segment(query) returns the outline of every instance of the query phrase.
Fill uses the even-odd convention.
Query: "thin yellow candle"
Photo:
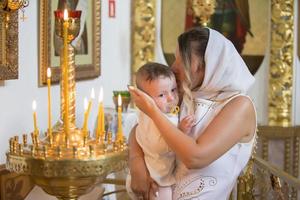
[[[68,78],[69,80],[68,73],[68,30],[69,26],[68,19],[68,12],[66,8],[64,11],[63,34],[63,71],[64,97],[65,102],[64,103],[64,128],[66,135],[66,139],[68,139],[69,127],[69,104],[68,85]]]
[[[50,91],[51,85],[51,70],[49,67],[47,70],[47,78],[48,94],[48,132],[50,139],[52,136],[52,126],[51,128],[52,121],[51,123],[52,119],[51,106],[51,89]]]
[[[99,135],[102,134],[103,130],[102,124],[100,123],[102,123],[102,119],[103,105],[103,89],[101,86],[98,99],[98,111],[97,126],[97,136],[101,136]]]
[[[84,101],[85,111],[84,118],[83,131],[87,132],[88,129],[87,128],[89,114],[91,109],[92,101],[95,97],[95,95],[94,88],[92,88],[91,93],[91,97],[88,103],[87,104],[87,100],[85,97]]]
[[[85,109],[84,114],[84,119],[83,126],[82,130],[85,131],[87,130],[87,117],[88,119],[87,115],[88,105],[88,101],[86,97],[84,99],[84,111]]]
[[[122,140],[123,136],[122,125],[122,99],[120,93],[118,96],[118,129],[117,136],[117,140]]]
[[[37,121],[36,107],[37,107],[35,99],[32,103],[33,114],[34,128],[34,134],[38,134]]]
[[[98,101],[99,103],[98,108],[98,112],[97,129],[97,137],[102,137],[104,132],[104,115],[103,98],[103,87],[100,88],[100,89]]]

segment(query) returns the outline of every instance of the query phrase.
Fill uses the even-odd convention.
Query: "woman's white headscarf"
[[[226,99],[236,94],[245,94],[246,92],[254,82],[255,80],[249,71],[246,65],[232,43],[221,34],[215,30],[209,29],[209,38],[207,46],[205,53],[205,73],[203,82],[201,86],[194,92],[194,97],[198,98],[215,100],[217,101]]]

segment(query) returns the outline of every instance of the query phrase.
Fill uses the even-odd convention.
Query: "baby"
[[[171,187],[175,182],[175,178],[173,174],[175,166],[175,155],[161,136],[159,131],[152,120],[147,115],[140,111],[138,118],[138,124],[136,128],[136,139],[143,151],[146,165],[151,177],[159,186],[158,193],[155,199],[158,200],[172,200],[172,191]],[[178,112],[179,110],[177,106],[179,101],[177,87],[175,77],[173,73],[169,67],[158,63],[147,63],[138,70],[136,74],[136,84],[139,89],[151,96],[159,108],[172,123],[180,128],[183,132],[187,133],[190,131],[192,124],[191,118],[185,118],[178,124]],[[131,190],[130,185],[130,174],[127,179],[127,189],[129,194],[132,199],[137,199]],[[174,108],[177,108],[177,112],[174,112]]]

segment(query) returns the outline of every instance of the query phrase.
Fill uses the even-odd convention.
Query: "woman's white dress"
[[[191,170],[187,169],[182,162],[178,161],[177,168],[175,174],[177,180],[173,192],[173,199],[178,200],[185,200],[189,199],[194,200],[222,200],[228,199],[236,181],[242,170],[246,165],[251,155],[255,139],[255,136],[249,143],[238,143],[219,158],[206,167],[201,169]],[[191,137],[197,139],[198,137],[210,122],[226,104],[233,97],[224,102],[220,103],[202,99],[196,99],[196,112],[195,116],[197,125],[193,129]]]

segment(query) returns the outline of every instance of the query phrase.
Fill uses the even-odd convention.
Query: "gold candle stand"
[[[75,125],[75,60],[74,49],[70,43],[78,34],[80,27],[80,11],[69,11],[68,25],[68,56],[67,58],[68,74],[63,74],[60,81],[61,87],[61,119],[65,114],[65,101],[69,100],[68,114],[66,116],[70,126],[67,136],[62,123],[53,128],[52,134],[53,138],[50,140],[48,132],[44,138],[39,138],[44,134],[32,134],[32,143],[27,142],[27,135],[23,135],[23,141],[19,142],[18,136],[9,140],[9,150],[6,154],[7,158],[6,168],[14,172],[29,175],[34,181],[39,186],[47,193],[61,199],[65,200],[70,199],[74,200],[92,190],[95,185],[101,183],[108,174],[121,170],[127,166],[127,158],[128,150],[126,144],[111,140],[111,137],[106,140],[100,140],[85,133]],[[62,37],[63,25],[63,11],[55,11],[55,26],[56,34]],[[67,76],[68,83],[68,87],[64,88],[63,76]],[[63,54],[61,54],[61,67],[64,65]],[[66,88],[69,95],[65,96]]]

